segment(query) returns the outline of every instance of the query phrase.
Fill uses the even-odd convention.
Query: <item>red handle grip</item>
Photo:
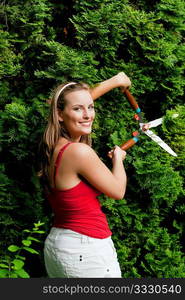
[[[120,146],[121,149],[125,151],[131,147],[136,143],[137,143],[138,139],[139,138],[133,137],[135,138],[130,139],[126,142]]]
[[[124,92],[132,107],[137,111],[139,108],[139,107],[135,99],[127,88],[126,90],[125,88]]]

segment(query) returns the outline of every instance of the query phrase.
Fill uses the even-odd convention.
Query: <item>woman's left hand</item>
[[[123,92],[125,89],[130,87],[131,86],[131,82],[128,76],[123,72],[119,72],[118,74],[114,76],[116,83],[117,87],[120,87]]]

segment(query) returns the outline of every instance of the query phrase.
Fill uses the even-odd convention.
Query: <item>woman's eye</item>
[[[78,107],[74,107],[73,110],[75,111],[79,111],[83,108]],[[93,110],[94,110],[94,106],[89,106],[88,109]]]
[[[77,107],[73,109],[76,111],[79,111],[80,109],[81,108]]]

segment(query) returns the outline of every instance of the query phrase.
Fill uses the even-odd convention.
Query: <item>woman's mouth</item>
[[[91,121],[82,121],[84,122],[79,122],[81,126],[88,127],[89,127],[93,124],[92,123]]]

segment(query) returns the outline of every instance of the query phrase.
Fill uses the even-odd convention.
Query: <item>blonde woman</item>
[[[47,189],[47,197],[54,214],[54,222],[49,234],[46,239],[44,250],[45,265],[49,277],[65,278],[72,278],[121,277],[121,272],[115,248],[111,237],[112,233],[110,229],[105,214],[101,211],[101,206],[97,197],[103,193],[108,196],[117,200],[124,198],[126,186],[126,175],[123,162],[127,153],[116,145],[108,154],[112,161],[113,166],[111,172],[91,147],[91,140],[90,136],[95,115],[94,105],[94,101],[100,96],[114,88],[119,87],[122,89],[128,88],[131,84],[130,79],[122,72],[90,89],[87,84],[74,82],[69,82],[61,85],[56,89],[50,104],[50,115],[48,120],[48,124],[44,133],[42,144],[43,153],[42,162],[41,175]]]

